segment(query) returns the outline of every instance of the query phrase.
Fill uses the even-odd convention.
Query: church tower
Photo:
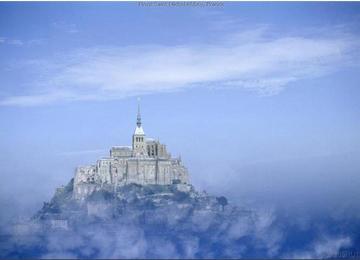
[[[137,120],[135,132],[134,131],[132,142],[133,156],[138,157],[142,157],[147,156],[145,134],[141,124],[141,119],[140,108],[139,99],[138,102],[138,107]]]

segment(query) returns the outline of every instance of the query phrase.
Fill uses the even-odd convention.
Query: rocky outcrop
[[[38,258],[42,257],[51,258],[230,258],[246,256],[253,256],[254,251],[259,256],[273,254],[274,243],[280,238],[272,226],[273,221],[272,216],[266,214],[261,216],[252,211],[244,210],[229,203],[225,197],[217,197],[209,195],[205,192],[197,192],[193,186],[179,183],[170,185],[144,185],[132,184],[119,187],[115,190],[105,188],[94,192],[84,200],[77,200],[72,196],[73,190],[73,179],[67,185],[57,190],[50,202],[44,204],[42,208],[34,215],[30,222],[16,224],[12,232],[3,233],[1,237],[5,242],[6,248],[1,248],[1,256],[5,258],[17,258],[16,254],[21,252],[21,257],[28,258]],[[268,243],[270,235],[272,243]]]

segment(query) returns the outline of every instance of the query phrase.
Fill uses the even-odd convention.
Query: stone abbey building
[[[133,183],[144,185],[153,184],[164,185],[175,184],[179,185],[184,184],[188,184],[189,180],[187,169],[182,165],[180,158],[172,158],[170,153],[167,152],[166,145],[162,144],[157,140],[147,138],[142,127],[140,109],[138,105],[138,110],[136,127],[132,139],[132,146],[116,146],[111,148],[110,153],[110,157],[99,159],[95,165],[81,166],[76,169],[74,181],[74,197],[77,199],[83,199],[96,190],[104,189],[109,190],[116,190],[117,187]]]

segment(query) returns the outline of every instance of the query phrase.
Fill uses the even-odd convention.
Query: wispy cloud
[[[24,44],[24,41],[17,39],[12,39],[5,37],[0,37],[0,44],[2,44],[15,45],[20,46]]]
[[[67,33],[74,34],[79,32],[79,30],[76,24],[72,23],[70,23],[63,21],[56,21],[51,24],[53,28]]]
[[[332,237],[323,235],[323,238],[315,241],[309,248],[310,249],[300,252],[296,252],[288,256],[284,256],[288,258],[300,259],[323,258],[321,259],[328,258],[339,257],[339,249],[344,248],[351,246],[352,244],[351,238],[347,236],[339,237]]]
[[[353,51],[358,49],[359,41],[357,37],[347,34],[328,36],[271,36],[264,26],[257,29],[227,36],[220,42],[211,44],[181,45],[172,46],[158,45],[114,47],[102,47],[83,49],[36,62],[42,65],[43,70],[39,72],[43,77],[34,80],[30,94],[17,96],[5,96],[0,101],[0,105],[39,105],[62,101],[119,99],[130,96],[160,92],[177,91],[197,87],[230,88],[240,88],[253,91],[262,95],[274,95],[279,93],[292,83],[308,78],[318,77],[332,72],[355,60]]]
[[[93,149],[89,150],[82,150],[72,151],[68,151],[60,153],[59,154],[59,155],[70,156],[78,155],[91,154],[104,154],[109,151],[107,150],[109,149]]]
[[[46,41],[43,39],[36,39],[24,40],[11,38],[5,37],[0,37],[0,45],[2,44],[18,46],[31,45],[39,45],[44,43]]]

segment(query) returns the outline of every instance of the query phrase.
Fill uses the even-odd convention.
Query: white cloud
[[[23,41],[16,39],[11,39],[13,40],[9,40],[8,43],[12,45],[22,45],[25,43]]]
[[[107,150],[109,149],[93,149],[89,150],[85,150],[71,151],[63,152],[58,155],[72,156],[88,154],[104,154],[109,151]]]
[[[12,39],[5,37],[0,37],[0,44],[16,45],[19,46],[23,45],[25,43],[21,40],[17,39]]]
[[[43,39],[35,39],[25,40],[15,39],[4,37],[0,37],[0,44],[4,44],[18,46],[18,47],[26,45],[39,45],[44,43],[46,41]]]
[[[355,59],[351,52],[358,47],[358,39],[350,35],[339,35],[335,37],[316,37],[312,36],[286,37],[265,36],[266,30],[262,27],[253,31],[234,34],[230,37],[225,37],[223,43],[169,46],[159,45],[115,47],[102,47],[78,50],[72,53],[57,56],[47,60],[37,61],[42,64],[43,71],[38,72],[44,77],[34,80],[34,90],[27,95],[13,96],[8,96],[0,100],[0,105],[39,105],[62,101],[119,99],[130,96],[160,92],[177,91],[195,87],[234,88],[241,88],[253,91],[262,95],[274,95],[279,93],[291,83],[304,79],[324,75],[340,68],[350,61]]]
[[[343,237],[324,237],[321,239],[313,243],[308,250],[302,252],[298,252],[286,257],[287,258],[303,259],[320,258],[328,258],[339,257],[339,250],[344,247],[348,247],[351,246],[352,242],[350,238],[350,237],[345,236]]]
[[[51,24],[53,27],[54,28],[61,31],[71,34],[74,34],[79,32],[79,31],[76,24],[72,23],[70,23],[63,21],[56,21]]]

